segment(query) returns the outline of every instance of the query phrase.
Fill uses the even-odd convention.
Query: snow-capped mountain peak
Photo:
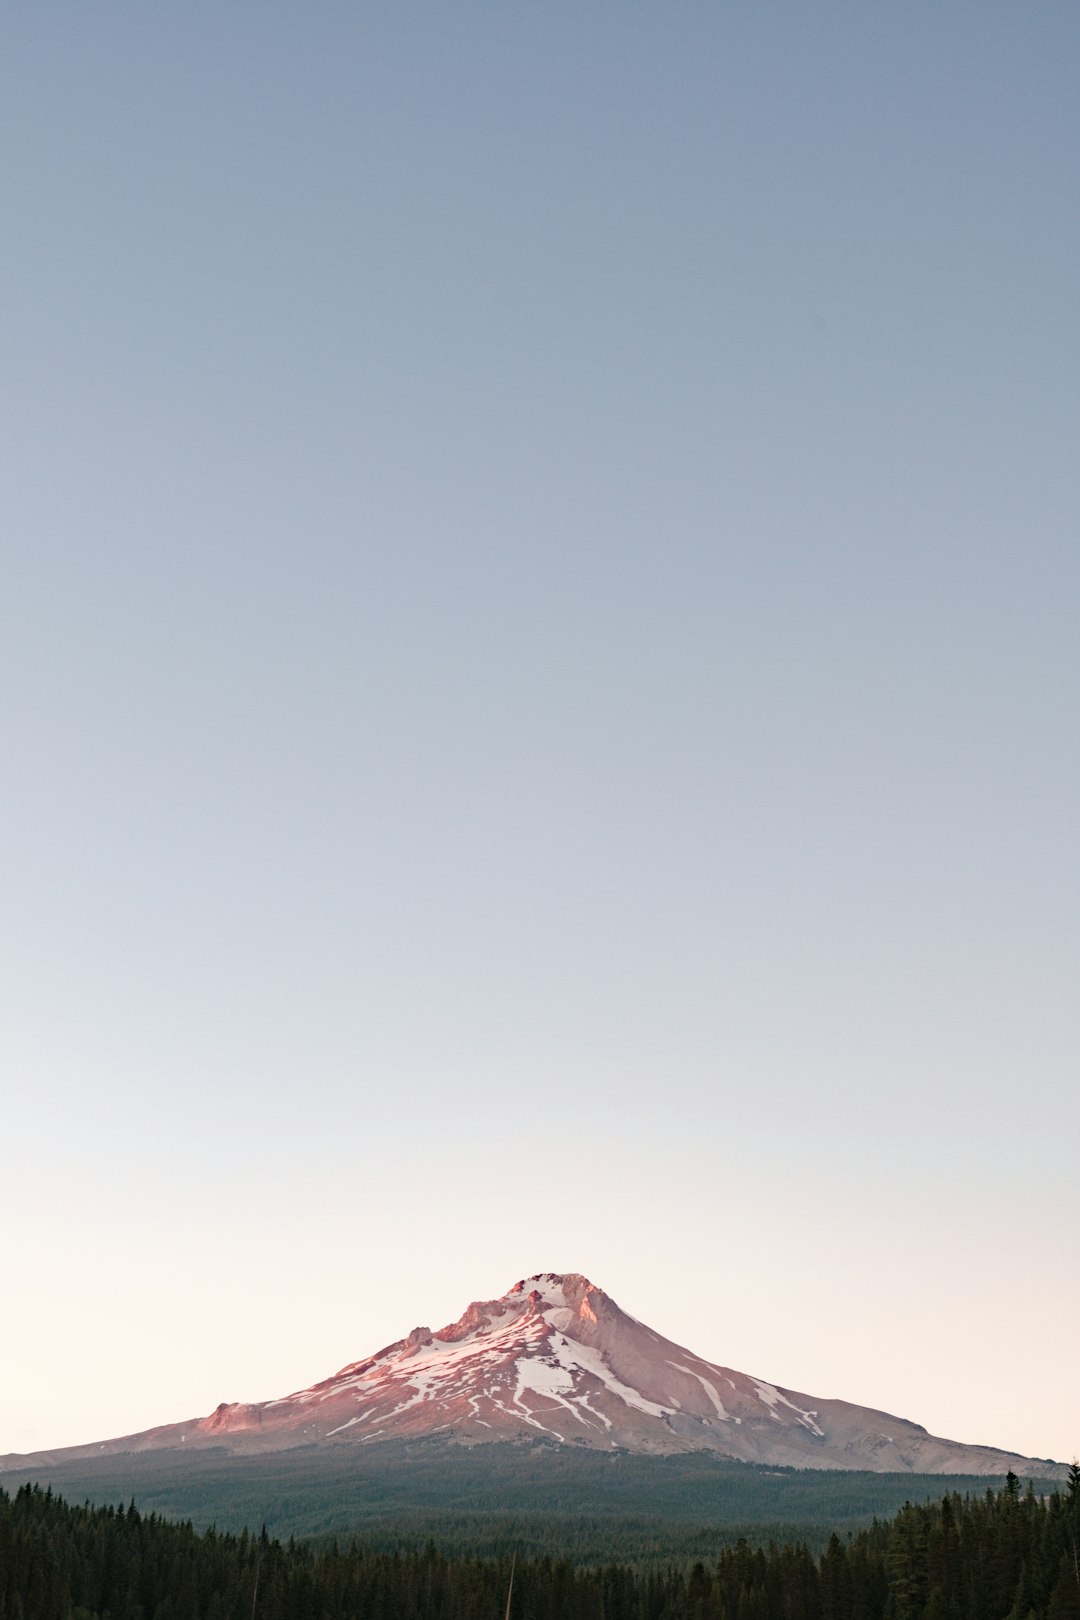
[[[433,1333],[426,1325],[324,1380],[277,1400],[255,1404],[221,1404],[209,1417],[51,1456],[58,1457],[177,1447],[225,1446],[232,1451],[274,1451],[301,1445],[344,1445],[441,1435],[466,1445],[525,1439],[551,1444],[659,1453],[701,1450],[771,1465],[953,1473],[1046,1472],[1046,1466],[1011,1454],[935,1438],[912,1422],[837,1400],[819,1400],[705,1360],[631,1317],[583,1274],[544,1272],[520,1280],[498,1298],[471,1303],[457,1320]]]

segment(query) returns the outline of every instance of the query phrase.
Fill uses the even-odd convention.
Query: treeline
[[[1010,1476],[1003,1491],[905,1507],[895,1518],[842,1540],[836,1535],[818,1560],[802,1545],[753,1549],[744,1541],[689,1569],[585,1568],[554,1558],[517,1562],[510,1605],[514,1620],[1080,1620],[1080,1467],[1073,1468],[1067,1490],[1042,1498]],[[435,1549],[397,1554],[281,1543],[263,1535],[205,1533],[128,1508],[72,1506],[38,1486],[25,1486],[12,1497],[0,1491],[0,1620],[502,1620],[512,1577],[510,1561],[448,1557]]]
[[[693,1562],[744,1538],[754,1545],[802,1542],[819,1555],[834,1530],[843,1536],[895,1515],[906,1502],[924,1502],[1004,1484],[1001,1478],[768,1468],[701,1452],[654,1458],[534,1442],[468,1447],[429,1436],[416,1441],[312,1447],[245,1458],[214,1452],[155,1452],[96,1458],[0,1478],[0,1485],[13,1491],[31,1478],[73,1501],[125,1504],[134,1496],[142,1512],[234,1532],[264,1524],[272,1538],[357,1540],[364,1550],[399,1552],[422,1549],[429,1540],[453,1556],[496,1558],[516,1550],[520,1558],[566,1557],[577,1564]]]
[[[495,1560],[516,1554],[519,1561],[565,1560],[578,1565],[623,1564],[635,1567],[685,1565],[714,1558],[720,1549],[744,1541],[753,1546],[801,1542],[818,1555],[829,1541],[829,1529],[818,1524],[779,1520],[771,1524],[720,1521],[711,1525],[616,1514],[495,1513],[414,1513],[404,1510],[364,1520],[348,1534],[304,1536],[305,1543],[318,1550],[348,1541],[366,1552],[413,1553],[432,1543],[449,1557]]]

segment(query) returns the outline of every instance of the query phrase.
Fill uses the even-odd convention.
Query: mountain
[[[343,1447],[439,1435],[467,1446],[524,1438],[565,1445],[649,1455],[699,1451],[769,1466],[931,1474],[1052,1475],[1055,1465],[994,1449],[936,1438],[914,1422],[838,1400],[818,1399],[706,1361],[640,1323],[582,1275],[543,1273],[517,1283],[499,1299],[471,1304],[458,1320],[434,1334],[426,1326],[321,1382],[278,1400],[253,1404],[221,1404],[211,1415],[104,1442],[22,1457],[0,1457],[0,1472],[28,1463],[61,1463],[135,1452],[215,1450],[244,1455],[273,1453],[300,1447]]]

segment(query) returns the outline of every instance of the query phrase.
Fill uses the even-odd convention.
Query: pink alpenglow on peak
[[[269,1453],[301,1446],[348,1446],[436,1436],[467,1446],[522,1440],[642,1454],[701,1451],[772,1466],[968,1474],[1055,1474],[1058,1466],[994,1449],[936,1438],[914,1422],[838,1400],[821,1400],[705,1360],[625,1313],[605,1292],[579,1273],[541,1273],[520,1280],[499,1298],[471,1303],[458,1319],[435,1333],[425,1326],[306,1389],[267,1403],[219,1405],[211,1415],[92,1445],[39,1454],[32,1461],[49,1462],[166,1449],[189,1453],[212,1446],[236,1453]],[[0,1470],[26,1462],[28,1458],[0,1457]]]

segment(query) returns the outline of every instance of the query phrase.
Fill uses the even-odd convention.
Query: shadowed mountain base
[[[764,1468],[700,1453],[653,1457],[574,1450],[541,1440],[467,1448],[438,1438],[346,1448],[311,1447],[252,1458],[207,1451],[185,1457],[154,1452],[18,1469],[0,1476],[9,1492],[29,1480],[50,1484],[70,1500],[139,1504],[140,1510],[230,1530],[267,1528],[275,1536],[356,1538],[362,1545],[382,1549],[421,1545],[430,1538],[447,1553],[557,1555],[588,1563],[614,1557],[640,1563],[705,1556],[743,1536],[754,1542],[801,1540],[822,1548],[831,1530],[851,1531],[896,1511],[906,1502],[936,1499],[946,1490],[981,1491],[998,1482],[982,1477]]]

